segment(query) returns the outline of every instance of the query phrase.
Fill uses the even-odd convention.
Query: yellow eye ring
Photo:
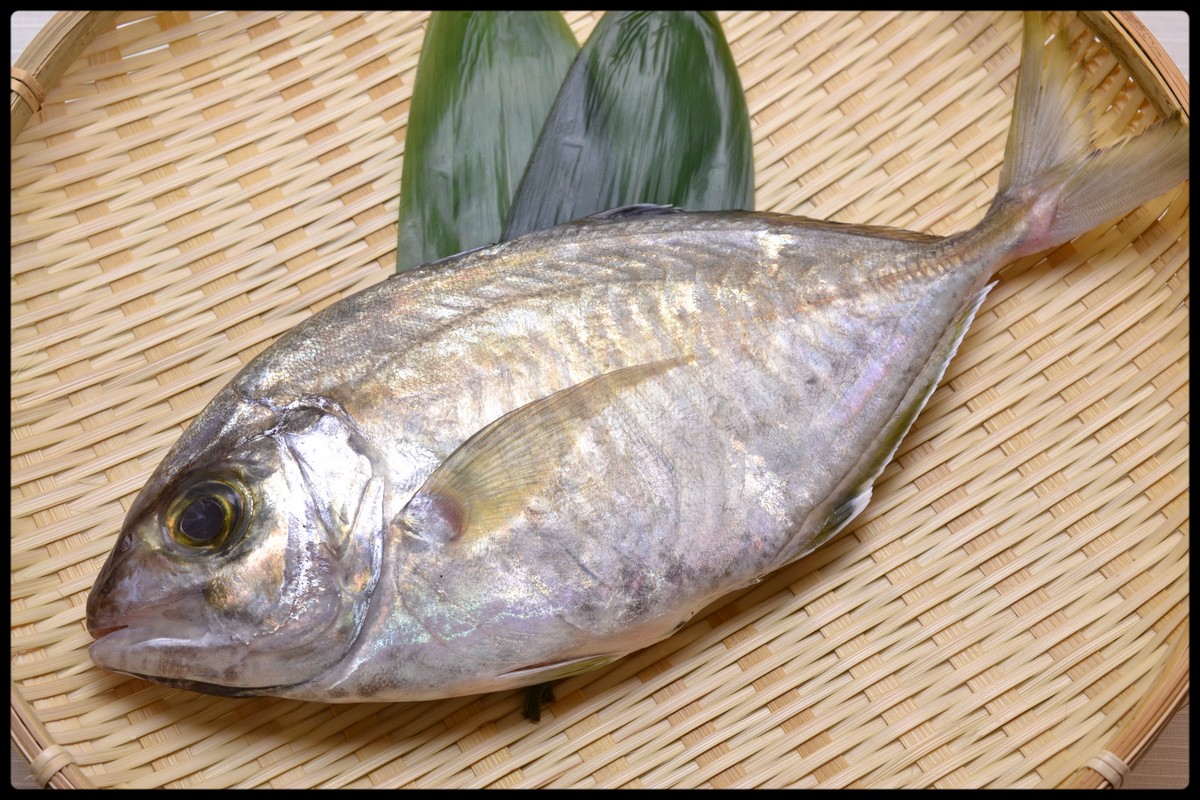
[[[189,548],[207,551],[214,551],[226,544],[233,533],[239,530],[244,508],[244,494],[237,486],[222,480],[205,479],[193,483],[181,492],[168,507],[165,517],[167,531],[174,542]]]

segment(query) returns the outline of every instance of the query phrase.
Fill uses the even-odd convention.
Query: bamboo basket
[[[1006,267],[938,389],[850,531],[817,552],[710,607],[672,638],[600,670],[561,681],[540,725],[522,719],[520,691],[417,703],[339,705],[201,696],[98,670],[88,659],[83,603],[134,495],[183,428],[246,361],[307,315],[392,273],[407,110],[426,17],[417,13],[120,13],[59,14],[16,65],[30,75],[11,96],[12,482],[11,645],[13,733],[41,782],[60,787],[857,786],[1079,786],[1115,784],[1186,695],[1188,683],[1188,185],[1052,253]],[[950,234],[978,221],[995,192],[1014,91],[1022,25],[1019,13],[737,13],[721,15],[752,110],[759,209]],[[1137,129],[1174,108],[1188,114],[1188,86],[1132,15],[1096,13],[1068,19],[1106,137]],[[582,42],[599,16],[573,11],[567,19]]]

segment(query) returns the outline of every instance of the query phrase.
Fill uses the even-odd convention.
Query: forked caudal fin
[[[1189,176],[1189,130],[1178,112],[1153,124],[1144,133],[1098,150],[1092,146],[1093,120],[1087,109],[1081,71],[1061,30],[1049,36],[1044,14],[1026,13],[1022,60],[998,193],[989,214],[1013,203],[1023,206],[1029,223],[1028,237],[1015,255],[1027,255],[1059,245],[1166,192]]]

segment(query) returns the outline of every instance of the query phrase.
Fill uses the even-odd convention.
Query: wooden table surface
[[[1188,784],[1189,770],[1189,705],[1185,703],[1132,771],[1130,778],[1124,785],[1124,789],[1182,788]],[[1189,66],[1190,28],[1187,14],[1181,11],[1163,12],[1136,12],[1167,51],[1190,83]],[[11,65],[54,12],[12,12],[11,17]],[[29,789],[40,788],[30,775],[27,760],[11,744],[11,783],[14,788]]]

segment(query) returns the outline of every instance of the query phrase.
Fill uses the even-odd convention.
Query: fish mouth
[[[187,623],[168,622],[163,619],[163,613],[189,598],[202,594],[200,590],[188,589],[133,609],[123,608],[109,597],[102,594],[89,596],[86,617],[87,630],[94,640],[98,641],[122,630],[133,628],[156,632],[164,638],[178,638],[189,634]]]
[[[128,625],[117,625],[100,628],[94,628],[89,625],[87,630],[94,640],[98,640],[110,634],[129,627]]]
[[[274,693],[287,688],[287,686],[237,687],[195,680],[163,677],[133,672],[124,672],[134,677],[171,688],[180,689],[212,695],[228,697],[251,697]]]
[[[125,672],[118,665],[121,655],[133,648],[144,646],[188,646],[204,640],[203,631],[185,626],[169,627],[161,623],[145,624],[135,620],[103,621],[94,626],[89,626],[89,632],[94,640],[88,650],[98,666]]]
[[[87,629],[95,641],[89,646],[89,655],[93,663],[102,669],[127,675],[167,687],[226,697],[251,697],[266,694],[276,695],[300,683],[245,686],[228,685],[206,680],[155,674],[143,671],[155,661],[137,657],[137,653],[165,649],[192,648],[201,653],[208,647],[228,646],[229,642],[213,642],[206,639],[206,629],[179,623],[166,623],[159,619],[143,620],[134,615],[124,615],[116,619],[101,619]]]
[[[147,663],[143,660],[129,655],[144,647],[190,645],[204,638],[200,632],[174,628],[168,633],[162,625],[142,625],[132,621],[128,624],[112,624],[106,621],[88,629],[95,640],[88,649],[93,664],[103,669],[128,675],[168,687],[228,697],[250,697],[286,687],[263,686],[231,686],[200,680],[152,674],[142,671]]]

